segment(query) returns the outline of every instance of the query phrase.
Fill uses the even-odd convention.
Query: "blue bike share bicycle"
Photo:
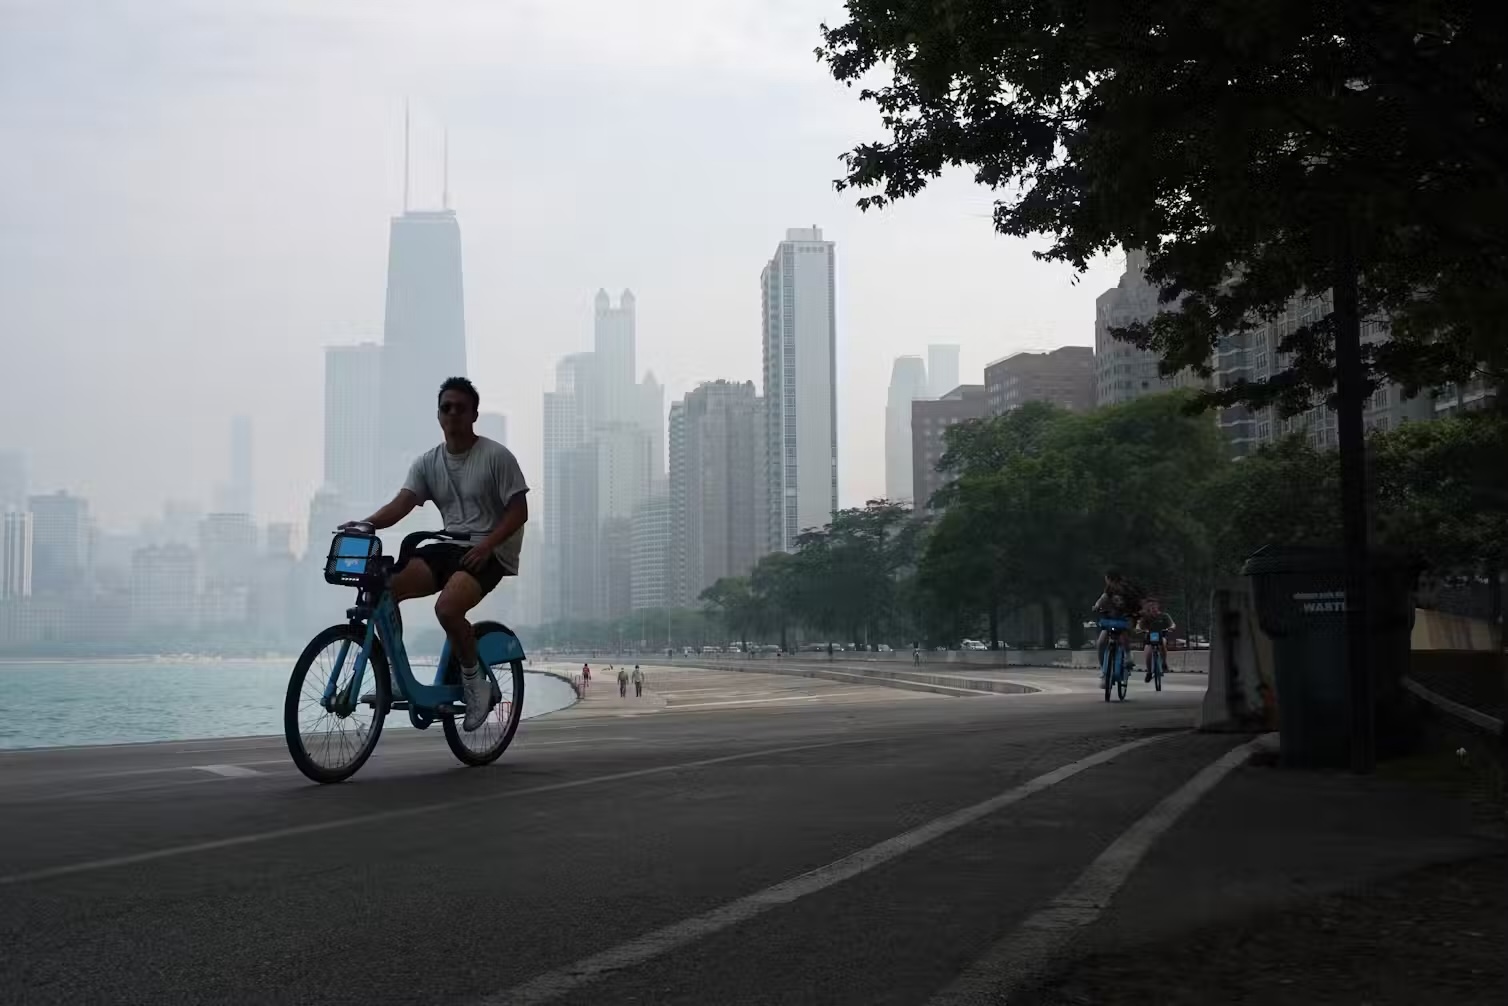
[[[466,715],[460,669],[447,640],[441,652],[433,684],[421,684],[414,675],[403,643],[401,617],[389,588],[390,578],[425,540],[466,540],[466,536],[440,532],[418,532],[405,536],[396,559],[382,554],[382,544],[371,525],[357,525],[336,532],[325,564],[326,582],[357,588],[357,603],[347,611],[347,621],[324,629],[309,642],[294,667],[286,695],[284,713],[285,736],[293,761],[308,778],[321,783],[339,782],[352,776],[372,755],[389,710],[405,710],[413,727],[423,730],[439,720],[451,752],[465,765],[478,766],[493,763],[510,744],[518,727],[524,698],[523,647],[514,633],[501,623],[485,621],[473,625],[482,669],[490,680],[495,708],[477,731],[464,732],[457,721]]]
[[[1107,632],[1107,640],[1104,654],[1101,660],[1102,683],[1106,703],[1110,700],[1112,688],[1117,690],[1119,700],[1124,701],[1127,689],[1128,664],[1126,650],[1126,634],[1130,626],[1129,619],[1101,617],[1098,621],[1099,628]]]
[[[1157,630],[1151,630],[1146,633],[1151,653],[1151,662],[1149,668],[1157,691],[1161,691],[1166,661],[1164,649],[1162,632]]]

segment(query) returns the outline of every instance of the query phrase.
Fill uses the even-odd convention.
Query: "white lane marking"
[[[1265,741],[1260,738],[1231,750],[1206,767],[1164,799],[1111,843],[1064,891],[991,948],[950,985],[930,1000],[927,1006],[970,1006],[1014,1001],[1011,996],[1048,974],[1079,930],[1096,920],[1158,838],[1230,772],[1246,762]]]
[[[565,967],[541,974],[525,983],[478,1000],[480,1006],[531,1006],[558,998],[609,975],[643,963],[725,929],[859,875],[1097,765],[1108,762],[1128,752],[1175,735],[1163,734],[1134,740],[1071,762],[989,799],[961,809],[798,876],[698,915],[656,930]]]
[[[672,764],[445,801],[386,810],[326,821],[280,828],[119,856],[97,859],[0,876],[0,887],[85,873],[194,854],[411,817],[530,795],[561,791],[757,758],[866,743],[876,743],[893,738],[879,736],[779,747]]]
[[[815,701],[819,697],[815,695],[799,695],[767,698],[727,700],[721,701],[687,703],[667,706],[666,709],[693,709],[782,702],[805,701]]]
[[[241,778],[264,775],[261,771],[244,765],[228,764],[210,764],[190,766],[194,769],[211,773],[215,775],[227,778]]]
[[[29,805],[67,801],[83,798],[104,797],[152,792],[187,785],[219,782],[226,778],[271,777],[294,774],[294,767],[288,757],[247,761],[231,765],[215,766],[178,766],[143,771],[158,773],[212,770],[214,777],[166,780],[138,786],[113,786],[82,790],[67,789],[40,796],[15,798],[13,802]],[[395,750],[384,751],[382,761],[415,755],[443,756],[448,761],[453,757],[447,748],[409,746]],[[533,742],[529,748],[595,743],[595,740],[577,739],[564,741]],[[625,737],[599,738],[657,746],[661,742]],[[271,772],[252,770],[251,766],[284,766],[288,772]],[[234,771],[246,766],[246,772]],[[232,769],[225,773],[215,769]],[[0,801],[0,806],[12,801]],[[86,776],[78,778],[91,779],[96,777]]]

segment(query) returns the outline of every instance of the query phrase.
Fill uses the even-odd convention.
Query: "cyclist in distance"
[[[1104,617],[1125,619],[1133,623],[1140,613],[1141,600],[1137,591],[1118,570],[1110,569],[1104,575],[1104,591],[1093,607],[1094,612]],[[1109,631],[1101,628],[1096,641],[1097,663],[1103,674],[1105,666],[1105,650],[1109,637]]]
[[[410,561],[395,571],[389,587],[396,602],[439,593],[434,610],[461,667],[466,706],[463,730],[473,731],[483,724],[493,705],[490,681],[480,670],[476,642],[467,614],[506,576],[517,576],[524,524],[528,521],[527,485],[515,456],[503,445],[473,432],[479,409],[479,393],[464,376],[445,379],[438,392],[437,413],[444,442],[416,458],[395,498],[361,522],[347,523],[342,529],[364,522],[378,529],[391,527],[421,505],[432,500],[442,515],[445,531],[469,536],[465,541],[430,542],[418,548]]]
[[[1159,598],[1149,596],[1143,601],[1141,615],[1137,625],[1138,630],[1145,634],[1155,631],[1161,633],[1161,640],[1157,645],[1161,652],[1164,670],[1167,666],[1167,637],[1177,626],[1171,615],[1161,610]],[[1153,643],[1147,634],[1144,652],[1147,668],[1144,681],[1149,682],[1153,681]]]

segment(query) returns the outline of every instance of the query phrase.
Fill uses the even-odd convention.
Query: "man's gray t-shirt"
[[[441,513],[445,531],[470,535],[473,541],[481,540],[496,527],[507,504],[517,495],[529,491],[514,454],[501,444],[486,437],[478,437],[475,443],[464,453],[450,454],[443,443],[420,456],[412,465],[403,487],[416,495],[420,504],[433,501]],[[522,526],[498,546],[494,553],[506,575],[517,575],[523,532]]]

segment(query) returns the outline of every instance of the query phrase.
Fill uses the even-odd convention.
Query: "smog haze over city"
[[[637,368],[664,383],[667,406],[707,379],[761,382],[760,273],[789,228],[818,226],[836,247],[836,363],[839,505],[852,506],[885,493],[883,416],[892,360],[939,342],[960,344],[963,380],[976,382],[985,363],[1019,350],[1093,344],[1094,296],[1117,281],[1122,261],[1103,259],[1086,276],[1032,259],[1030,243],[998,237],[990,228],[991,195],[959,171],[915,200],[866,215],[833,188],[842,152],[875,133],[875,115],[814,60],[819,24],[840,14],[834,0],[455,3],[254,1],[238,4],[100,2],[82,5],[8,0],[0,9],[0,449],[25,455],[30,492],[81,495],[102,530],[129,533],[176,499],[210,510],[227,470],[233,416],[250,418],[256,522],[306,523],[311,495],[321,486],[324,348],[382,339],[390,219],[402,212],[405,104],[411,115],[410,208],[440,208],[448,133],[448,197],[461,233],[467,366],[487,410],[507,415],[508,439],[532,484],[541,485],[541,400],[563,355],[592,348],[594,293],[632,289],[637,300]]]

